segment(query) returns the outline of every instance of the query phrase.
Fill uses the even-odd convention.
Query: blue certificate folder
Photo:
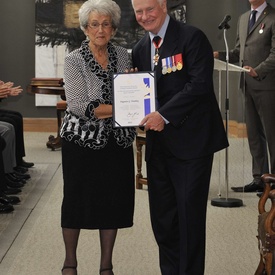
[[[114,127],[133,127],[140,126],[140,123],[145,116],[150,113],[156,111],[156,79],[154,71],[148,71],[146,72],[124,73],[114,73],[112,77],[113,106],[113,123]]]

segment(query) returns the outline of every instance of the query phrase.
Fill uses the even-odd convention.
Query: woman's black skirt
[[[134,197],[134,167],[133,150],[132,146],[127,148],[122,147],[117,145],[114,138],[110,137],[106,147],[99,150],[95,150],[88,148],[84,148],[72,142],[62,140],[62,158],[64,185],[64,195],[62,204],[61,225],[64,228],[87,229],[110,229],[130,227],[133,225]]]

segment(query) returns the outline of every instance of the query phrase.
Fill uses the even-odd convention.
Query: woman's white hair
[[[112,25],[115,31],[116,31],[119,25],[121,16],[121,12],[120,8],[117,3],[111,0],[86,0],[80,8],[78,13],[79,15],[80,28],[85,32],[86,27],[87,28],[90,12],[95,12],[99,14],[106,15],[110,16],[112,21]]]

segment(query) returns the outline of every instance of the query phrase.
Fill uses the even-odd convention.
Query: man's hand
[[[7,98],[9,96],[11,87],[13,86],[13,83],[11,82],[4,83],[3,81],[0,81],[0,98]]]
[[[140,122],[140,126],[144,126],[146,131],[148,130],[161,131],[164,129],[165,122],[160,114],[156,111],[157,112],[153,112],[144,117],[144,119]]]
[[[23,90],[21,87],[22,86],[13,87],[14,83],[12,82],[8,82],[4,83],[3,81],[0,81],[0,98],[7,98],[9,96],[16,96],[20,94]]]
[[[248,66],[246,66],[242,67],[249,70],[249,72],[247,72],[250,76],[254,77],[258,77],[258,75],[254,69],[252,67]]]
[[[213,54],[214,58],[219,59],[219,52],[218,51],[214,51]]]
[[[132,69],[127,69],[126,68],[125,73],[131,73],[138,72],[138,69],[136,68],[130,68]]]
[[[16,87],[12,87],[10,90],[9,96],[16,96],[20,94],[23,90],[21,87],[22,86],[18,86]]]

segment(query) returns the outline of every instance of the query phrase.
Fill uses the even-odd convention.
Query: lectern
[[[247,72],[248,70],[233,64],[216,59],[215,58],[214,70],[218,71],[219,75],[219,96],[218,94],[219,106],[221,110],[222,86],[222,73],[224,70],[227,74],[226,79],[226,85],[225,106],[225,128],[227,136],[228,138],[228,131],[229,109],[229,79],[228,72],[237,72],[241,73],[243,72]],[[228,148],[226,148],[225,151],[225,190],[226,194],[225,198],[216,198],[211,200],[211,205],[215,206],[226,207],[238,207],[243,205],[243,203],[241,199],[228,198]]]

